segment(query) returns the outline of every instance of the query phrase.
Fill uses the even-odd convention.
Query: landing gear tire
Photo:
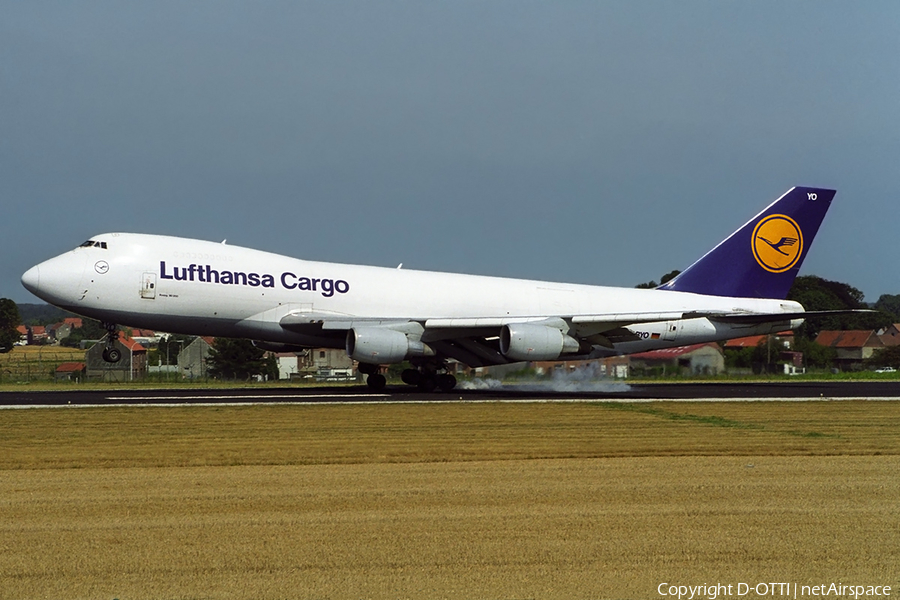
[[[101,323],[107,331],[107,336],[106,347],[103,351],[102,356],[103,360],[110,363],[118,363],[122,356],[121,351],[117,349],[115,345],[119,338],[119,332],[116,324],[107,322]]]
[[[359,362],[358,367],[358,372],[368,375],[376,374],[378,372],[379,366],[375,364]]]
[[[401,374],[401,379],[404,383],[408,385],[415,386],[419,384],[422,378],[422,375],[420,371],[416,369],[405,369]]]
[[[438,388],[442,391],[446,392],[451,390],[456,387],[457,382],[456,378],[452,375],[448,374],[442,374],[437,376],[436,384]]]
[[[105,348],[102,354],[103,360],[110,363],[117,363],[121,358],[121,351],[114,347],[109,348]]]
[[[423,374],[421,378],[417,384],[417,387],[423,392],[429,393],[434,391],[437,386],[437,382],[434,376]]]
[[[384,389],[386,385],[386,378],[379,373],[372,373],[367,376],[367,384],[371,391],[380,391]]]

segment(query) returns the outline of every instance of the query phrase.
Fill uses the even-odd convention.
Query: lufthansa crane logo
[[[764,218],[758,222],[752,234],[751,245],[754,257],[760,266],[771,273],[781,273],[787,271],[797,263],[803,251],[803,237],[800,228],[795,221],[786,215],[774,214]]]

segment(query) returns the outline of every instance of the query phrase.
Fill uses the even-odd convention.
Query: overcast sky
[[[850,283],[872,300],[900,289],[900,2],[459,2],[216,2],[0,2],[0,297],[38,303],[19,283],[24,270],[101,232],[130,231],[204,238],[310,259],[631,287],[688,265],[794,184],[837,188],[838,194],[801,272]]]

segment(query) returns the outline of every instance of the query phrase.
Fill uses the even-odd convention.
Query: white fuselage
[[[693,311],[771,313],[803,311],[800,305],[793,301],[711,296],[679,292],[594,286],[307,261],[251,249],[204,241],[153,235],[114,233],[95,236],[96,245],[78,248],[37,265],[23,276],[23,284],[44,300],[82,315],[109,322],[176,333],[249,338],[289,344],[343,347],[343,338],[337,335],[312,336],[280,327],[279,320],[293,312],[335,318],[406,320],[452,325],[534,320],[554,316],[604,315],[660,313],[660,320],[627,327],[636,339],[616,344],[614,348],[595,348],[596,354],[625,353],[777,331],[798,324],[787,321],[737,327],[702,318],[671,320],[667,314]],[[594,322],[578,333],[590,335]]]

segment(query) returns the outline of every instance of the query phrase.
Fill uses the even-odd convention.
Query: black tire
[[[375,364],[359,362],[358,367],[358,371],[366,375],[370,375],[378,373],[379,366]]]
[[[437,387],[437,383],[435,377],[423,374],[420,380],[417,385],[418,389],[423,392],[429,393],[434,391]]]
[[[386,384],[386,378],[379,373],[374,373],[367,376],[367,384],[371,391],[381,391],[385,388]]]
[[[121,351],[114,347],[104,349],[102,356],[105,361],[111,363],[117,363],[121,358]]]
[[[408,385],[415,386],[421,381],[422,375],[420,371],[416,369],[405,369],[401,374],[401,379],[404,383]]]
[[[451,390],[456,387],[457,381],[454,375],[448,374],[442,374],[437,377],[437,387],[442,391],[446,392]]]

